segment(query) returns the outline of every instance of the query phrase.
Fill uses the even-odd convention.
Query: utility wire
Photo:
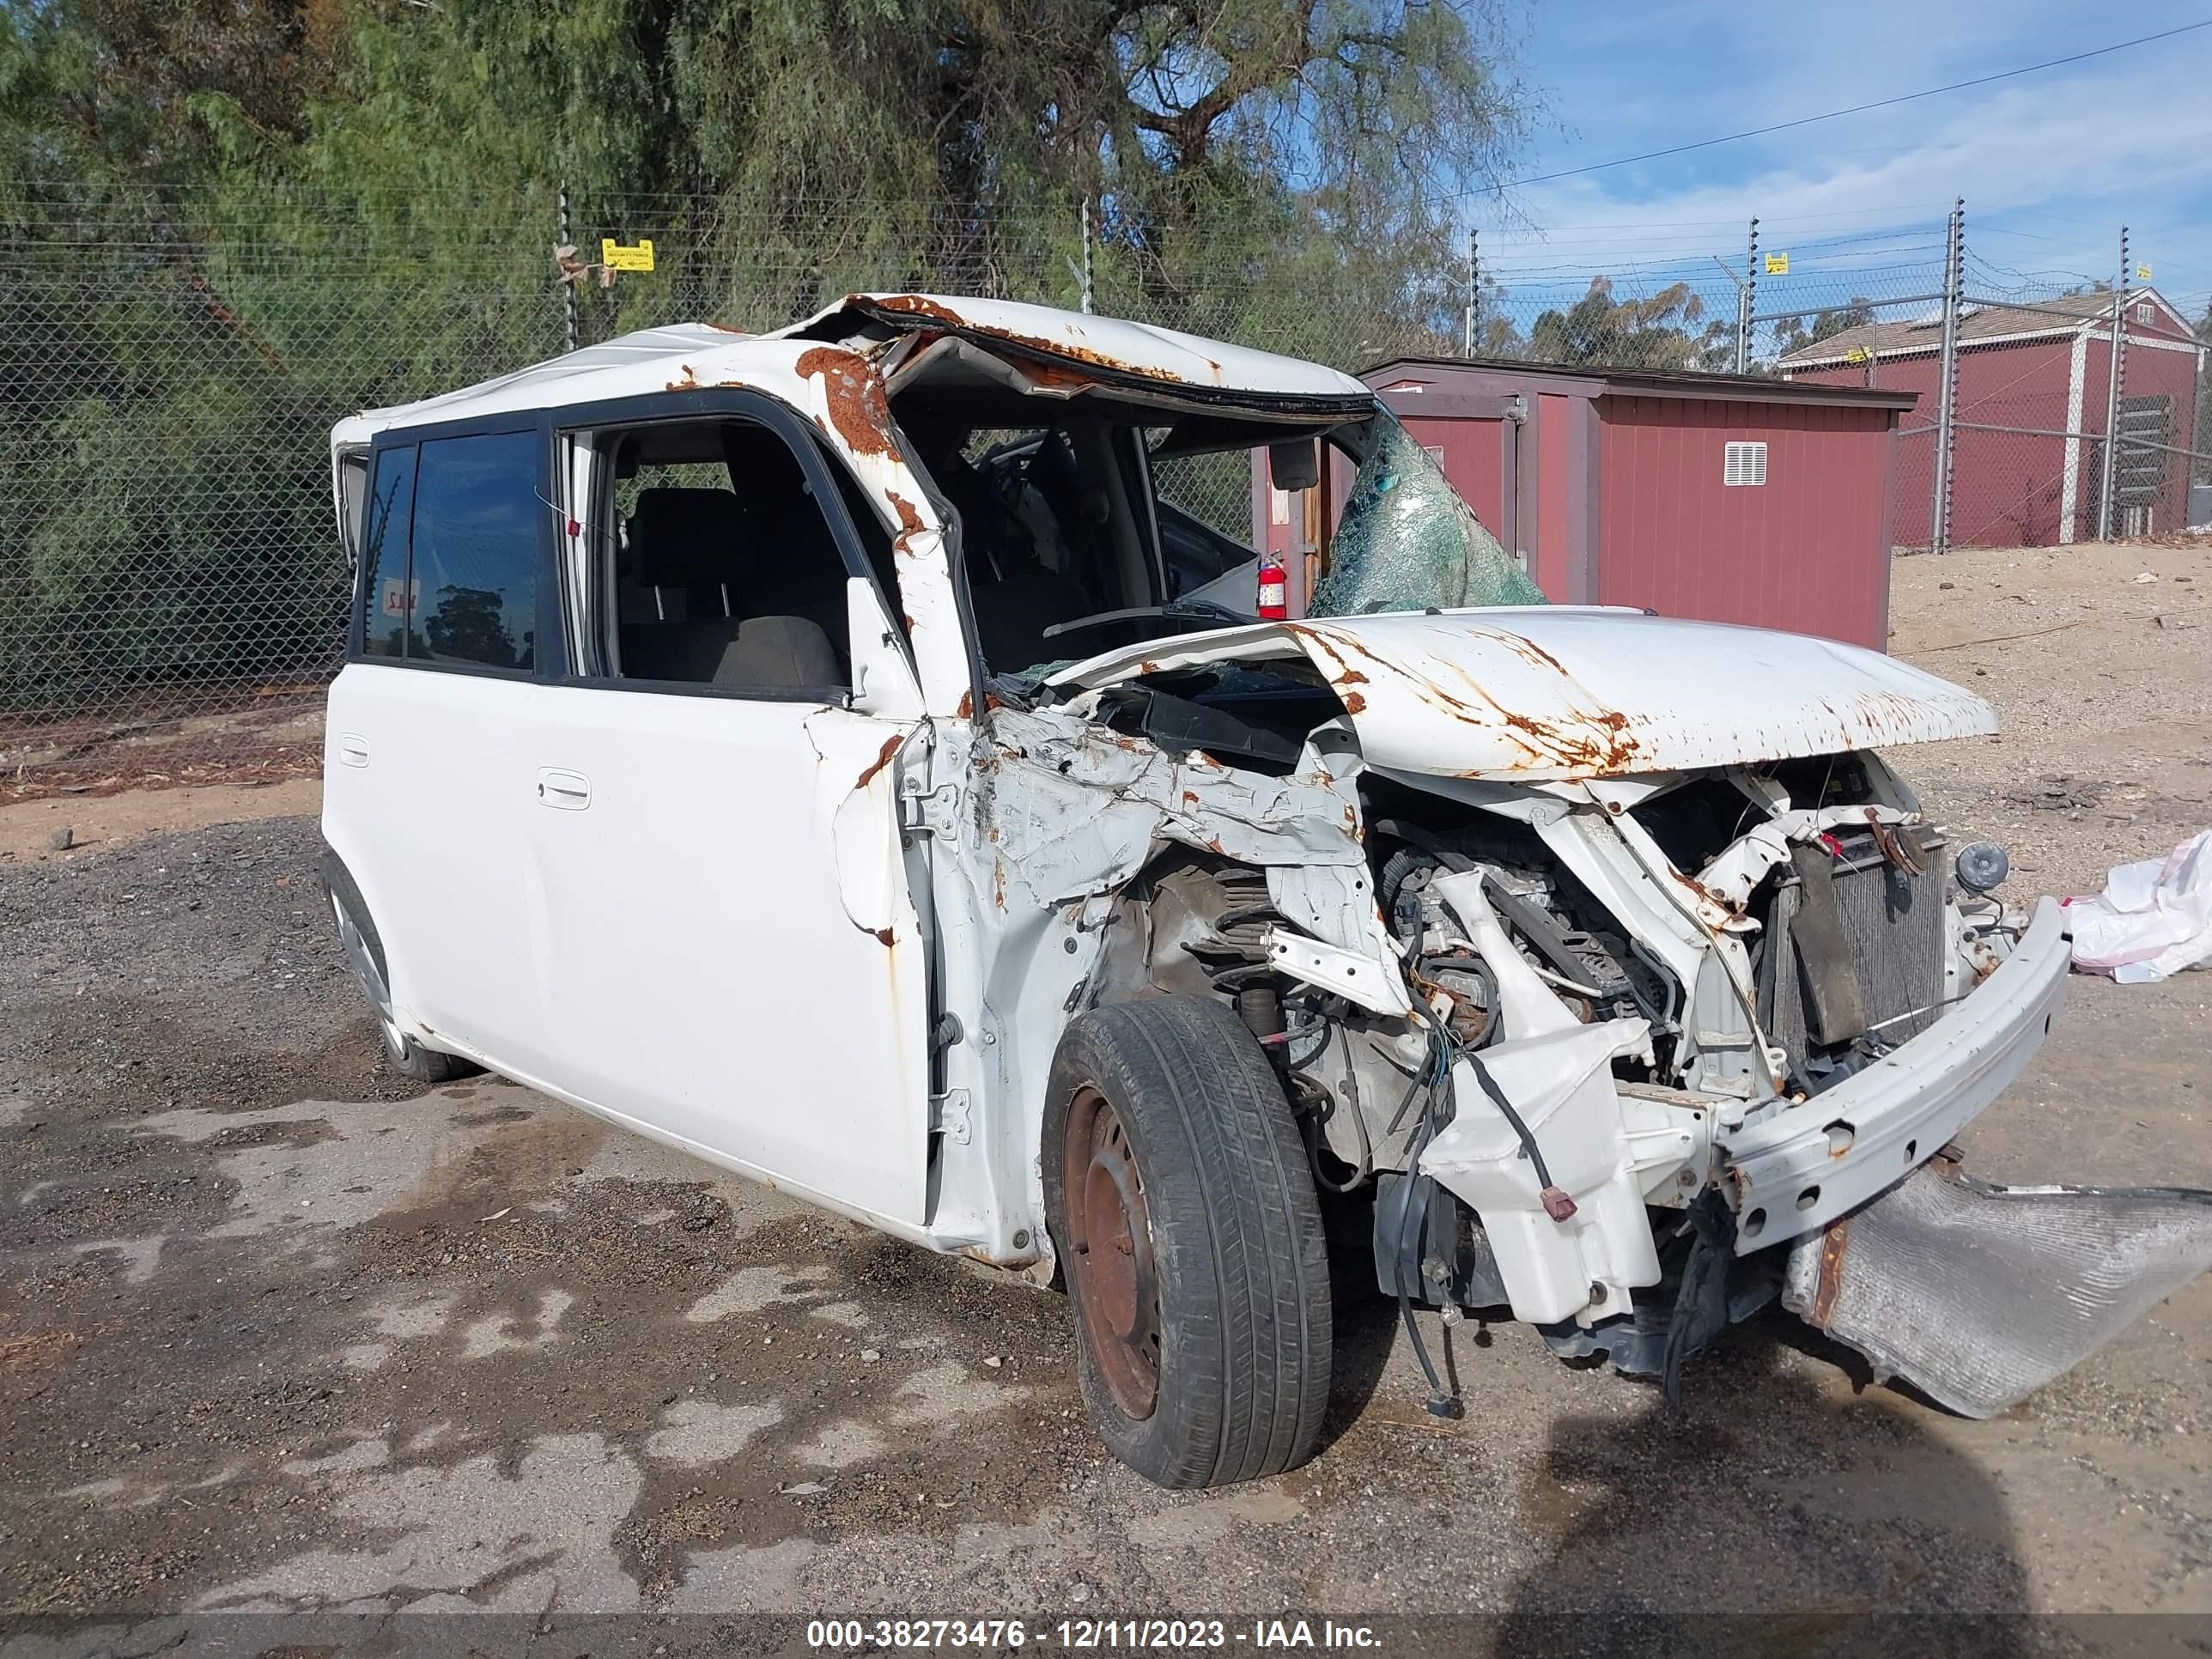
[[[2079,62],[2211,27],[2212,18],[2109,46],[2029,65],[1752,130],[1624,158],[1509,181],[1501,189],[1518,188],[1677,155],[1901,104]]]

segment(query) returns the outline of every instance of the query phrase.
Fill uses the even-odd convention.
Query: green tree
[[[114,185],[161,191],[171,200],[204,185],[222,161],[228,140],[242,137],[284,143],[307,137],[310,101],[327,91],[345,33],[344,16],[332,0],[6,0],[0,8],[0,163],[9,185],[41,182],[91,192]]]
[[[1833,337],[1852,328],[1869,325],[1875,319],[1873,302],[1863,296],[1854,296],[1845,306],[1817,312],[1808,328],[1804,318],[1787,318],[1777,330],[1775,339],[1776,351],[1784,354],[1795,352]]]
[[[1346,363],[1457,343],[1457,204],[1503,177],[1540,111],[1516,74],[1510,0],[1042,0],[1015,11],[981,0],[0,0],[0,463],[18,536],[0,540],[0,701],[58,697],[62,684],[125,673],[148,683],[319,662],[337,641],[345,575],[329,528],[326,428],[348,409],[402,401],[556,354],[563,329],[553,261],[556,191],[568,188],[574,240],[655,239],[660,270],[576,295],[584,338],[686,317],[771,327],[859,287],[921,286],[1072,303],[1079,203],[1093,204],[1099,309]]]
[[[1620,299],[1614,296],[1613,278],[1594,276],[1586,295],[1571,307],[1543,311],[1530,329],[1526,355],[1534,360],[1565,364],[1680,369],[1696,366],[1698,351],[1712,337],[1712,330],[1692,332],[1705,313],[1702,299],[1686,283],[1674,283],[1647,297]]]

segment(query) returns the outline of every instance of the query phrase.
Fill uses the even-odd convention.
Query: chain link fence
[[[2113,278],[2039,276],[1998,265],[1970,246],[1963,206],[1948,221],[1932,289],[1913,281],[1931,273],[1923,266],[1882,273],[1910,293],[1856,282],[1846,300],[1826,272],[1790,290],[1793,307],[1754,313],[1748,331],[1763,362],[1791,379],[1913,390],[1920,401],[1901,426],[1894,532],[1901,548],[1940,550],[1965,546],[2048,546],[2171,533],[2192,523],[2191,483],[2212,473],[2212,434],[2201,430],[2206,346],[2212,345],[2212,304],[2203,296],[2178,302],[2148,284],[2149,268],[2130,264],[2124,230]],[[1818,284],[1829,291],[1816,305],[1804,289]]]
[[[137,199],[55,200],[0,182],[0,795],[305,775],[319,769],[319,690],[339,663],[349,577],[332,527],[326,432],[342,414],[440,392],[639,327],[701,318],[752,330],[780,326],[858,289],[921,289],[1092,309],[1356,369],[1395,356],[1495,356],[1571,363],[1751,372],[1920,390],[1903,429],[1895,522],[1902,545],[2060,542],[2178,527],[2201,452],[2192,319],[2152,291],[2124,300],[2118,400],[2107,397],[2112,292],[2002,270],[1948,237],[1841,238],[1792,249],[1786,276],[1756,247],[1592,270],[1531,244],[1486,262],[1295,247],[1166,261],[1133,237],[1093,234],[1080,206],[1044,216],[918,209],[905,219],[811,210],[733,216],[711,199],[521,191],[509,203],[362,204],[295,197],[219,211]],[[1242,457],[1210,457],[1164,468],[1165,493],[1227,532],[1249,534],[1249,477]],[[652,240],[653,270],[607,273],[601,244]],[[1949,379],[1949,534],[1935,500]],[[2121,431],[2106,489],[2104,432]]]
[[[416,222],[403,236],[334,216],[185,216],[148,201],[40,202],[0,189],[0,779],[14,795],[137,782],[259,781],[320,769],[319,695],[341,653],[349,574],[334,535],[327,431],[339,414],[466,383],[561,349],[544,228]]]

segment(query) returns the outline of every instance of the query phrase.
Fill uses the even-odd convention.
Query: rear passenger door
[[[928,953],[913,896],[919,859],[898,831],[898,783],[920,726],[910,662],[882,647],[898,635],[888,599],[888,533],[852,518],[852,492],[810,429],[767,399],[720,392],[683,401],[696,417],[670,421],[670,399],[580,413],[594,423],[562,434],[577,539],[562,561],[575,666],[558,681],[540,761],[550,791],[531,816],[530,861],[542,875],[545,952],[561,1052],[547,1079],[572,1099],[718,1162],[908,1233],[925,1224],[929,1128]],[[855,696],[854,616],[870,683]],[[698,456],[724,454],[726,479],[701,475]]]
[[[532,882],[521,854],[534,801],[533,727],[540,714],[540,674],[558,663],[559,642],[540,617],[551,544],[544,435],[532,416],[525,425],[429,429],[379,441],[371,456],[351,651],[329,698],[324,816],[326,838],[355,877],[381,937],[397,1018],[432,1047],[465,1054],[508,1071],[530,1071],[544,1059],[545,1012],[530,919]]]

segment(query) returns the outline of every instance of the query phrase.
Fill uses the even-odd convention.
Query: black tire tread
[[[1152,1419],[1129,1425],[1085,1366],[1085,1391],[1112,1448],[1140,1473],[1166,1486],[1208,1486],[1278,1474],[1310,1456],[1318,1441],[1330,1382],[1331,1315],[1326,1241],[1304,1145],[1278,1079],[1251,1034],[1226,1006],[1201,997],[1172,997],[1106,1006],[1071,1024],[1054,1066],[1048,1122],[1046,1175],[1049,1209],[1060,1217],[1060,1134],[1066,1099],[1082,1081],[1097,1083],[1128,1128],[1145,1178],[1164,1287],[1164,1323],[1181,1326],[1172,1346],[1177,1376],[1165,1376]],[[1183,1290],[1171,1308],[1165,1291],[1172,1281]],[[1211,1296],[1190,1294],[1210,1279]]]

